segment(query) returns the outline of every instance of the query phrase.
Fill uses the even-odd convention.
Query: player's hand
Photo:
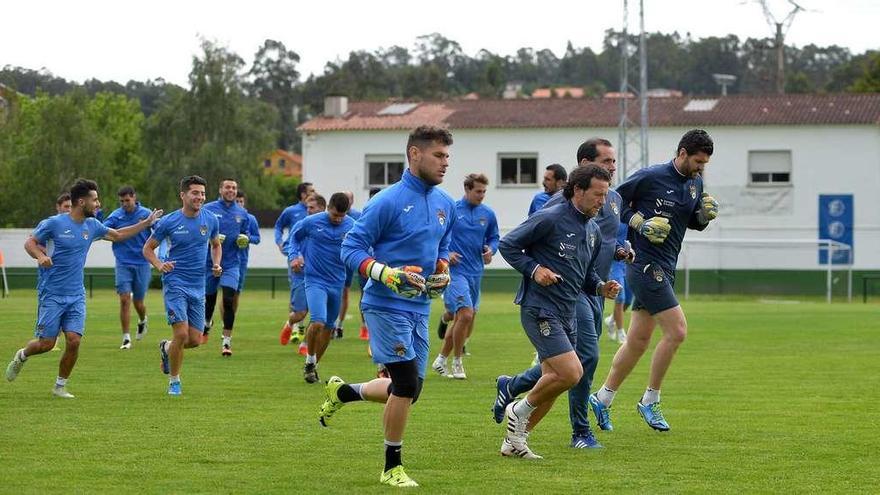
[[[560,282],[564,279],[561,276],[555,273],[551,270],[539,265],[533,274],[533,278],[535,282],[544,287],[552,285]]]
[[[45,254],[36,259],[38,266],[45,268],[49,268],[49,267],[53,266],[53,262],[51,258]]]
[[[697,212],[697,219],[702,224],[707,224],[716,218],[718,214],[719,204],[712,196],[705,192],[702,192],[700,203],[700,208]]]
[[[630,220],[629,225],[640,234],[647,238],[652,244],[662,244],[670,233],[671,227],[667,218],[660,216],[652,217],[646,220],[640,213],[635,213]]]
[[[245,234],[239,234],[236,239],[236,245],[241,249],[247,248],[249,244],[249,237]]]
[[[457,265],[461,260],[461,256],[460,254],[456,252],[450,251],[449,254],[449,264],[453,265]]]
[[[622,286],[615,280],[611,280],[603,284],[600,291],[602,296],[609,299],[615,299],[618,295]]]
[[[442,296],[442,294],[448,286],[451,280],[449,272],[448,263],[444,260],[438,260],[436,265],[435,272],[426,279],[426,287],[429,298],[436,298]]]
[[[221,233],[222,234],[218,234],[218,238],[220,243],[222,244],[224,241],[225,243],[226,235]]]
[[[301,256],[299,256],[290,261],[290,266],[293,271],[297,273],[301,272],[304,266],[304,258]]]
[[[155,267],[159,272],[163,273],[167,273],[171,272],[174,268],[175,266],[175,262],[173,261],[165,261],[160,264],[160,265]]]
[[[482,258],[484,265],[491,263],[493,255],[492,251],[488,245],[484,245],[483,247]]]
[[[421,275],[422,269],[418,266],[406,266],[393,268],[374,260],[368,260],[362,267],[360,271],[365,274],[370,278],[388,287],[391,291],[404,297],[411,298],[417,297],[426,291],[426,279]]]
[[[221,276],[223,271],[222,267],[218,264],[214,264],[212,268],[212,273],[215,278],[217,278]]]
[[[635,251],[633,250],[629,241],[625,241],[623,246],[618,246],[615,252],[614,257],[615,261],[623,261],[627,263],[631,263],[634,262],[635,256]]]
[[[147,218],[148,226],[153,226],[164,213],[164,210],[160,209],[154,209],[151,213]]]

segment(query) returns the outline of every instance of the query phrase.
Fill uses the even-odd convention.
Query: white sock
[[[231,346],[231,336],[229,337],[225,336],[224,335],[222,344]]]
[[[56,378],[55,387],[57,388],[61,388],[66,386],[67,380],[66,378],[63,378],[59,376]]]
[[[365,400],[362,393],[363,384],[361,383],[357,383],[355,384],[349,384],[349,385],[359,396],[362,400]]]
[[[300,333],[303,333],[305,329],[305,324],[301,321],[296,324],[297,328],[298,328]]]
[[[610,315],[610,316],[604,319],[605,323],[610,326],[612,324],[613,316],[614,315]]]
[[[655,403],[660,401],[660,390],[655,390],[649,387],[646,390],[640,402],[643,405],[647,405]]]
[[[523,419],[527,419],[536,408],[536,406],[534,406],[528,402],[527,397],[521,400],[516,402],[514,406],[513,411],[519,418]]]
[[[131,340],[130,333],[123,333],[123,342],[129,341]]]
[[[456,365],[461,365],[462,363],[462,358],[460,357],[453,357],[453,364]]]
[[[443,354],[438,354],[438,355],[435,361],[439,361],[444,362],[447,360],[447,356],[441,355]]]
[[[144,316],[144,318],[139,320],[139,324],[140,323],[142,324],[147,322],[148,316]]]
[[[178,383],[180,382],[180,378],[179,375],[172,375],[170,376],[169,377],[169,383]]]
[[[166,340],[164,345],[164,349],[166,353],[170,350],[171,341],[170,340]]]
[[[616,391],[610,389],[603,385],[596,393],[597,399],[606,406],[610,406],[614,398]]]
[[[25,354],[25,349],[21,348],[16,354],[16,359],[19,361],[23,363],[27,360],[27,356]]]
[[[316,355],[314,354],[308,354],[306,358],[306,364],[316,364],[317,360],[316,359]]]

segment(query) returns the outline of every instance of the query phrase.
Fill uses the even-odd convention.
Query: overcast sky
[[[472,55],[484,48],[501,55],[513,54],[519,47],[548,48],[561,57],[569,40],[577,47],[588,46],[599,52],[605,29],[621,29],[624,0],[533,2],[453,0],[442,2],[419,2],[395,0],[364,2],[310,1],[153,0],[149,2],[80,0],[45,0],[41,2],[6,2],[0,12],[0,64],[39,69],[44,67],[56,75],[80,82],[91,77],[122,82],[160,78],[185,86],[193,55],[199,51],[199,35],[220,42],[244,58],[249,65],[256,50],[266,38],[277,39],[301,56],[300,73],[322,73],[326,62],[346,57],[349,51],[400,45],[411,49],[416,36],[436,32],[460,43],[466,54]],[[770,36],[771,32],[759,3],[749,0],[645,0],[646,31],[690,33],[695,38],[733,33],[741,38]],[[787,36],[786,44],[842,45],[857,53],[880,48],[877,26],[880,22],[880,0],[797,0],[807,11],[798,13]],[[785,0],[767,0],[776,19],[783,19],[793,7]],[[638,30],[638,0],[630,0],[630,30]]]

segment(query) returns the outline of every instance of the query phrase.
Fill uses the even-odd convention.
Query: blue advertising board
[[[819,239],[830,239],[850,246],[850,251],[838,250],[833,251],[832,265],[844,265],[854,262],[854,201],[852,193],[841,195],[819,195],[819,228],[818,233]],[[828,251],[826,247],[820,246],[819,251],[819,263],[825,265],[828,259]]]

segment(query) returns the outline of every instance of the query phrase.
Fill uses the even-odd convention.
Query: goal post
[[[763,270],[786,269],[809,270],[821,270],[825,272],[825,291],[827,303],[832,301],[835,269],[846,270],[846,295],[848,303],[852,301],[852,250],[850,245],[829,239],[771,239],[737,238],[698,238],[687,239],[683,242],[679,264],[680,269],[684,272],[684,298],[689,298],[691,287],[691,271],[698,268],[719,270],[738,269]],[[847,263],[833,262],[839,253],[845,253],[844,258]],[[820,252],[826,253],[823,264],[818,258]]]

